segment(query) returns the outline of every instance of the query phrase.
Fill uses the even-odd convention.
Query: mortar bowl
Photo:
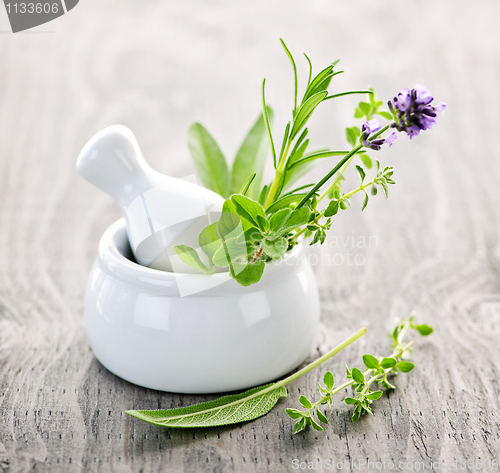
[[[91,269],[85,294],[85,321],[90,344],[96,357],[109,371],[130,382],[147,388],[178,393],[214,393],[240,390],[273,381],[299,366],[309,355],[319,323],[320,307],[316,279],[300,245],[285,255],[281,260],[267,264],[263,277],[259,283],[246,287],[241,286],[226,273],[206,274],[178,274],[144,267],[134,262],[128,242],[125,220],[121,218],[105,231],[99,243],[98,255]]]

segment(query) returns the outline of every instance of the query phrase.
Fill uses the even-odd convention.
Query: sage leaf
[[[181,261],[186,264],[196,269],[201,271],[206,274],[211,274],[212,272],[201,260],[196,250],[186,245],[177,245],[172,247],[176,253]]]
[[[287,239],[283,238],[278,238],[272,241],[265,239],[263,242],[263,249],[265,253],[273,259],[277,259],[281,258],[286,251],[288,247],[288,243]]]
[[[248,193],[250,198],[257,199],[259,194],[259,190],[261,186],[264,173],[265,160],[269,149],[269,144],[265,122],[262,113],[248,133],[238,150],[232,166],[231,179],[231,192],[236,193],[241,189],[248,176],[252,173],[256,174],[253,186]],[[272,124],[274,115],[271,108],[267,106],[267,113],[270,124]]]
[[[215,400],[193,405],[188,407],[166,410],[130,410],[125,412],[139,419],[159,426],[179,428],[210,427],[233,424],[253,420],[266,414],[271,410],[280,398],[288,396],[286,390],[283,386],[274,387],[273,383],[251,389],[240,394],[225,396]]]
[[[194,123],[190,128],[188,132],[188,145],[196,168],[205,187],[225,197],[229,197],[229,169],[225,158],[216,141],[204,126],[199,123]]]

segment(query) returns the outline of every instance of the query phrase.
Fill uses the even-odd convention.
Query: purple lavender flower
[[[431,128],[435,125],[436,121],[437,112],[444,114],[447,108],[446,104],[441,103],[434,107],[429,104],[433,101],[433,97],[428,89],[422,85],[418,84],[413,87],[413,89],[404,88],[393,100],[388,102],[389,108],[395,119],[395,121],[391,126],[395,128],[399,131],[403,131],[407,133],[411,139],[419,134],[423,130],[427,130]]]
[[[363,124],[361,128],[363,146],[375,150],[380,150],[383,144],[388,143],[390,148],[397,137],[396,132],[392,132],[386,139],[378,138],[371,140],[368,139],[371,134],[381,129],[381,125],[377,119],[373,119]]]

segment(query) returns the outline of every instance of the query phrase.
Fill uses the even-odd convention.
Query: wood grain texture
[[[493,0],[478,2],[430,1],[383,2],[334,0],[246,2],[188,0],[181,2],[113,0],[84,0],[68,14],[36,30],[53,33],[0,35],[0,353],[0,471],[9,472],[267,472],[293,471],[292,461],[355,460],[406,462],[450,460],[500,460],[500,205],[500,170],[498,149],[500,46],[497,20],[500,16],[500,4]],[[314,358],[366,323],[369,335],[324,366],[342,377],[345,363],[359,364],[363,352],[386,353],[385,333],[394,319],[417,309],[419,319],[435,326],[435,335],[417,342],[415,373],[397,378],[397,389],[376,402],[373,416],[352,425],[348,408],[339,399],[328,413],[330,423],[323,434],[310,431],[291,437],[292,424],[283,408],[298,405],[299,393],[313,394],[322,369],[313,372],[289,386],[289,396],[265,417],[243,425],[207,430],[166,430],[128,418],[124,410],[179,407],[214,398],[163,393],[136,387],[112,375],[94,359],[85,334],[82,296],[101,232],[120,215],[109,198],[77,177],[74,167],[76,156],[87,139],[104,126],[121,122],[135,131],[147,160],[160,171],[179,177],[194,173],[186,145],[186,130],[191,120],[200,119],[217,135],[226,154],[232,155],[258,112],[261,79],[267,76],[267,99],[275,107],[279,128],[286,122],[293,92],[290,67],[277,38],[282,36],[296,56],[306,50],[318,67],[340,56],[346,74],[336,77],[335,91],[373,85],[384,99],[414,82],[425,83],[450,109],[434,130],[410,142],[402,137],[395,146],[378,154],[382,162],[397,167],[390,199],[374,198],[362,216],[357,205],[336,220],[327,245],[311,252],[321,290],[322,323]],[[326,104],[315,119],[312,137],[316,145],[343,143],[343,127],[350,124],[355,99],[347,98]],[[329,167],[326,161],[312,174],[316,178]],[[358,245],[364,236],[370,245]]]

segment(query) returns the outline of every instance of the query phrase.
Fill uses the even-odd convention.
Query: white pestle
[[[207,189],[187,181],[167,176],[153,170],[146,162],[142,155],[135,137],[131,130],[124,126],[116,125],[104,129],[93,137],[83,148],[77,160],[77,171],[85,179],[110,195],[118,204],[126,221],[130,245],[138,264],[168,271],[172,270],[171,258],[174,253],[170,248],[175,244],[182,243],[197,247],[197,237],[200,230],[211,222],[210,212],[220,212],[224,199],[219,195]]]

